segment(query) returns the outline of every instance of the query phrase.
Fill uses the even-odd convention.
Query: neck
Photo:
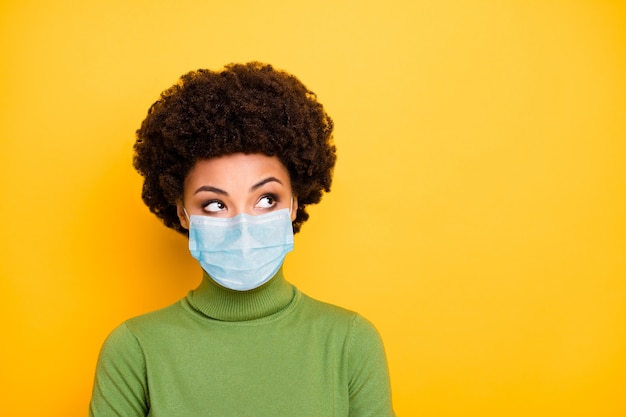
[[[191,305],[197,310],[208,317],[218,320],[227,321],[241,321],[257,319],[271,315],[286,307],[293,298],[294,288],[284,279],[281,268],[271,280],[259,287],[248,291],[236,291],[218,285],[205,271],[202,282],[198,288],[190,293],[188,299]]]

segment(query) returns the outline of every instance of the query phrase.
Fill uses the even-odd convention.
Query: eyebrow
[[[274,177],[268,177],[252,186],[250,189],[251,192],[256,190],[266,184],[270,182],[276,182],[280,184],[281,185],[283,185],[281,181]]]
[[[195,190],[194,195],[200,192],[204,191],[208,192],[212,192],[223,195],[228,196],[228,193],[225,191],[216,187],[205,185],[204,185]]]
[[[226,191],[216,187],[207,185],[205,185],[200,187],[194,191],[194,195],[200,192],[213,192],[222,195],[228,196],[228,193]],[[256,190],[266,184],[272,182],[276,182],[283,186],[283,183],[278,179],[274,177],[269,177],[262,180],[250,187],[251,192]]]

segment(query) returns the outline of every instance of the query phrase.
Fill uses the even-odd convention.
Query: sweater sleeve
[[[395,417],[392,406],[389,376],[387,362],[382,341],[377,331],[371,323],[362,317],[357,315],[353,321],[348,348],[349,384],[349,417]]]
[[[102,347],[98,361],[89,412],[89,417],[146,417],[149,411],[145,360],[140,344],[125,324],[122,324],[109,335]]]

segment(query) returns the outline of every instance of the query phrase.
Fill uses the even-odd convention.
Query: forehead
[[[198,160],[194,165],[188,174],[185,180],[185,188],[194,186],[207,184],[216,186],[220,185],[224,186],[229,185],[232,187],[248,187],[251,183],[267,177],[275,177],[281,180],[285,185],[289,184],[289,173],[285,167],[276,156],[269,156],[257,153],[251,154],[236,153],[214,158]]]

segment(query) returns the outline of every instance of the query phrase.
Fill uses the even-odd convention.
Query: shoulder
[[[169,328],[180,326],[181,321],[185,320],[186,313],[179,300],[175,303],[163,308],[136,316],[126,320],[120,324],[108,335],[106,343],[111,344],[118,345],[122,344],[127,346],[141,344],[142,339],[152,334],[161,334]]]
[[[316,299],[300,292],[300,303],[302,310],[314,318],[322,320],[334,320],[344,322],[349,322],[355,319],[358,315],[358,313],[348,309]]]
[[[301,294],[302,299],[301,301],[303,309],[309,314],[311,319],[341,327],[342,327],[347,334],[351,339],[369,339],[373,341],[379,340],[379,335],[374,325],[370,321],[360,314],[349,309],[315,299],[305,294]]]
[[[366,367],[368,372],[386,372],[386,360],[382,338],[373,323],[360,314],[351,310],[314,299],[303,294],[302,298],[303,310],[308,312],[306,318],[320,333],[324,333],[323,329],[335,336],[326,340],[331,344],[333,340],[337,341],[341,340],[342,351],[351,373],[358,374]]]

